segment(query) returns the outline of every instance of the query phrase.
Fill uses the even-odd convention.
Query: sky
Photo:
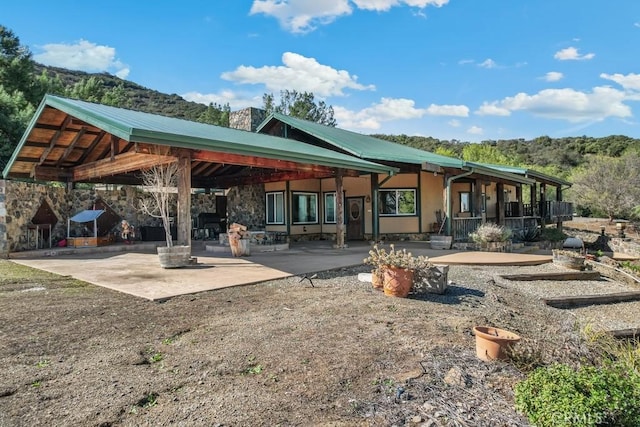
[[[32,53],[37,63],[89,72],[107,72],[160,92],[179,95],[193,102],[229,104],[232,110],[263,106],[263,94],[292,90],[312,92],[317,100],[333,106],[338,127],[366,134],[404,134],[473,142],[517,138],[626,135],[640,139],[640,0],[232,0],[134,1],[112,0],[108,2],[19,0],[4,2],[0,11],[0,24],[9,28]]]

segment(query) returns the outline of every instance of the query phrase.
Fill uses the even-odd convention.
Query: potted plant
[[[554,264],[567,268],[576,270],[580,270],[584,269],[585,259],[585,255],[581,252],[576,251],[561,249],[552,249],[553,257],[552,259]]]
[[[191,257],[191,247],[187,245],[174,246],[171,231],[171,208],[174,203],[174,190],[177,186],[178,180],[182,172],[177,159],[173,162],[152,166],[142,171],[142,181],[147,190],[147,196],[139,199],[139,205],[142,212],[155,218],[160,218],[165,232],[166,247],[157,247],[161,268],[177,268],[189,265]],[[168,154],[159,152],[156,154]]]
[[[469,239],[476,244],[476,248],[481,251],[500,252],[510,252],[511,248],[511,242],[512,232],[510,228],[492,223],[484,223],[477,228],[475,232],[469,234]]]
[[[376,245],[369,252],[369,257],[363,260],[365,264],[373,265],[372,276],[372,283],[374,287],[383,289],[386,295],[401,297],[406,297],[413,290],[441,293],[446,289],[448,266],[434,266],[426,256],[414,256],[405,249],[399,250],[392,244],[389,251]]]

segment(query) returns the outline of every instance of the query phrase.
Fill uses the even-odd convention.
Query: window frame
[[[337,224],[337,210],[336,197],[337,191],[328,191],[323,193],[323,224]],[[327,220],[327,213],[326,209],[327,203],[327,196],[331,196],[329,195],[333,195],[334,203],[334,217],[333,221]],[[343,207],[347,206],[346,205],[346,195],[343,191]],[[347,217],[345,213],[343,221],[344,220],[345,225],[347,221]]]
[[[471,212],[472,210],[472,203],[471,192],[467,191],[462,191],[458,193],[459,197],[459,211],[460,213],[464,213]],[[467,201],[466,200],[467,208],[468,209],[463,209],[463,196],[466,195]]]
[[[319,224],[319,207],[318,192],[304,191],[291,191],[291,225],[298,225]],[[295,221],[296,214],[297,212],[295,208],[294,202],[296,195],[315,196],[315,211],[314,209],[315,217],[315,221]]]
[[[266,225],[282,225],[286,224],[285,194],[285,191],[274,191],[270,192],[265,192],[265,212],[266,210],[265,221]],[[282,220],[277,222],[277,213],[278,207],[277,198],[275,199],[273,204],[274,208],[273,217],[273,221],[269,221],[269,196],[276,196],[280,194],[280,202],[282,213]]]
[[[379,216],[390,217],[403,217],[418,216],[418,206],[417,197],[416,197],[418,193],[417,188],[386,188],[378,190],[378,212]],[[398,205],[399,193],[408,191],[413,193],[413,213],[400,213]],[[382,202],[382,192],[395,192],[395,213],[383,213],[382,209],[384,205]]]

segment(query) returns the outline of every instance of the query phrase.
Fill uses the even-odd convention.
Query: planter
[[[484,242],[476,244],[476,249],[480,251],[495,252],[511,252],[511,248],[512,244],[511,241],[506,241],[502,242]]]
[[[554,264],[563,267],[576,270],[584,270],[585,258],[582,256],[572,256],[554,253],[552,259]]]
[[[381,267],[380,268],[372,270],[372,284],[374,288],[379,290],[383,290],[384,284],[384,269],[385,268]]]
[[[431,249],[450,249],[452,244],[453,236],[435,235],[430,236],[430,245]]]
[[[383,288],[385,295],[404,298],[407,297],[411,290],[413,283],[414,271],[394,266],[386,266],[384,269],[384,284]]]
[[[158,247],[157,250],[161,267],[164,268],[177,268],[184,267],[190,264],[191,254],[191,246],[173,246],[171,247]]]
[[[519,336],[511,332],[504,330],[492,327],[477,326],[473,328],[476,338],[476,354],[479,359],[486,361],[499,360],[503,360],[507,358],[507,354],[506,350],[512,346],[520,340]]]
[[[245,256],[250,256],[250,239],[243,239],[229,238],[229,242],[232,254],[234,257]]]
[[[448,283],[448,279],[449,265],[435,265],[427,269],[415,271],[413,287],[415,292],[420,293],[424,292],[428,293],[441,294],[445,293]]]

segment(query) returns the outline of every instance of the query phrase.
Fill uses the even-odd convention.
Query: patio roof
[[[494,169],[509,173],[521,175],[527,177],[531,177],[535,179],[539,182],[542,182],[556,186],[570,186],[573,184],[571,182],[546,174],[537,171],[532,169],[518,167],[512,166],[489,164],[484,163],[481,165]]]
[[[3,178],[31,178],[54,181],[124,183],[136,184],[140,182],[138,171],[155,163],[169,161],[169,156],[150,155],[149,147],[153,145],[167,146],[177,150],[186,149],[191,151],[193,187],[224,188],[234,185],[302,178],[335,176],[338,169],[345,170],[347,175],[370,173],[396,174],[398,169],[315,146],[277,137],[81,101],[46,95],[3,172]]]

